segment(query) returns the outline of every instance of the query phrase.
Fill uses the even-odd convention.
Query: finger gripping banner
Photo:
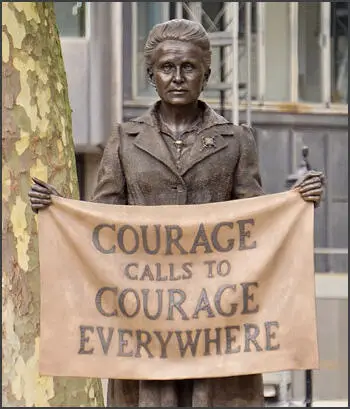
[[[255,198],[211,204],[180,206],[121,206],[84,202],[55,197],[51,206],[39,214],[39,238],[41,281],[40,373],[45,375],[111,378],[120,379],[174,379],[219,377],[297,369],[313,369],[319,367],[316,331],[313,247],[313,206],[302,200],[298,192],[290,191]]]

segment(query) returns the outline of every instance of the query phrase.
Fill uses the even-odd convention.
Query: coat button
[[[177,192],[180,193],[184,193],[186,190],[183,186],[179,185],[178,187],[177,185]]]

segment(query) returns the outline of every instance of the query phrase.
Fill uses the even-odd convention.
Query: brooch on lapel
[[[201,151],[205,149],[211,148],[215,148],[216,147],[216,143],[215,138],[214,136],[203,136],[202,139],[202,144]]]

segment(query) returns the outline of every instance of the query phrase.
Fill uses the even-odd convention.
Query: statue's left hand
[[[322,172],[311,170],[300,178],[292,188],[297,188],[302,198],[306,201],[314,203],[315,207],[318,207],[320,203],[324,190],[325,180],[325,176]]]

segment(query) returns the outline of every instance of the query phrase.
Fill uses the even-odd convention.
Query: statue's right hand
[[[39,179],[33,177],[32,179],[34,183],[28,193],[31,205],[32,210],[36,213],[40,210],[44,209],[52,203],[51,199],[51,195],[61,196],[54,187]]]

